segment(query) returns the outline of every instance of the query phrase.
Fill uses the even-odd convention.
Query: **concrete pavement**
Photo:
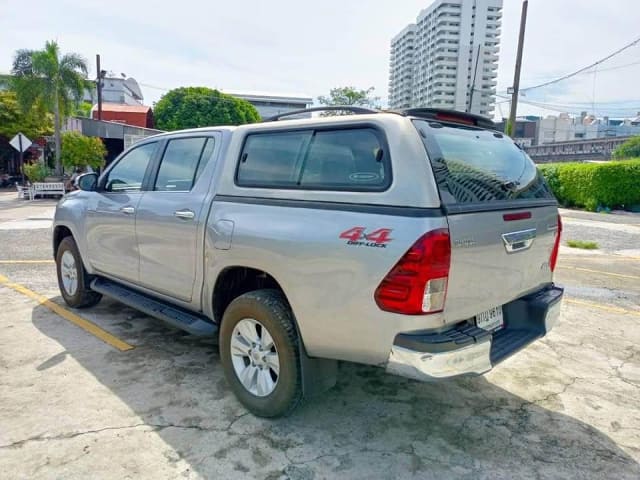
[[[105,478],[208,478],[311,479],[334,478],[492,478],[594,478],[640,479],[640,262],[627,253],[640,243],[640,233],[632,229],[638,217],[619,223],[604,215],[592,219],[565,213],[565,238],[600,236],[608,241],[600,253],[584,255],[563,248],[556,277],[568,289],[560,323],[550,335],[505,362],[483,377],[424,384],[388,375],[374,368],[342,363],[337,387],[307,404],[287,419],[268,421],[248,415],[226,386],[214,343],[189,337],[116,302],[104,300],[94,309],[73,312],[135,348],[123,352],[57,314],[25,293],[24,288],[61,305],[51,260],[50,233],[46,227],[24,228],[25,223],[50,216],[52,202],[10,202],[0,194],[0,435],[0,470],[6,478]],[[630,229],[621,237],[618,224]]]

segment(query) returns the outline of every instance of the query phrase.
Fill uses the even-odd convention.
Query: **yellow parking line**
[[[563,301],[570,303],[603,310],[615,313],[625,314],[629,314],[637,316],[640,316],[640,311],[630,310],[622,308],[609,306],[598,303],[589,302],[581,300],[577,300],[572,298],[567,298]]]
[[[64,307],[53,302],[46,297],[35,292],[17,283],[12,282],[6,277],[0,274],[0,284],[16,291],[34,300],[39,304],[44,306],[79,327],[98,338],[109,345],[121,351],[127,351],[136,347],[129,344],[118,338],[91,322],[77,315]]]
[[[51,264],[55,263],[54,260],[0,260],[0,264]]]
[[[559,268],[568,269],[593,273],[596,273],[606,275],[623,278],[634,279],[639,279],[640,281],[640,276],[620,274],[609,272],[579,267],[575,267],[569,266],[559,265]]]

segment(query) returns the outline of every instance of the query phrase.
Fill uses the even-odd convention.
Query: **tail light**
[[[562,227],[562,222],[559,214],[557,217],[557,228],[555,241],[553,249],[551,254],[549,263],[552,273],[555,269],[559,252],[560,243],[561,239]]]
[[[448,229],[439,229],[428,232],[417,241],[412,246],[395,265],[382,281],[376,290],[374,297],[379,308],[386,311],[412,315],[438,313],[444,309],[450,265],[451,251],[450,237]]]

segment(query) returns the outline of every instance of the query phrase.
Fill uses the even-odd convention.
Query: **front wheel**
[[[89,288],[89,277],[86,272],[78,249],[73,237],[67,236],[61,242],[56,253],[56,262],[58,283],[61,294],[65,302],[70,306],[76,308],[86,308],[97,304],[103,296]]]
[[[286,415],[292,412],[302,399],[301,376],[299,361],[299,342],[291,310],[282,294],[275,290],[258,290],[244,294],[232,301],[224,313],[220,333],[220,353],[225,376],[235,394],[242,404],[257,417],[276,417]]]

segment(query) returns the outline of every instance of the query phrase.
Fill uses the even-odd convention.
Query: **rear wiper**
[[[520,181],[509,181],[511,182],[506,182],[502,184],[503,189],[507,191],[511,191],[512,192],[517,190],[520,185]]]

